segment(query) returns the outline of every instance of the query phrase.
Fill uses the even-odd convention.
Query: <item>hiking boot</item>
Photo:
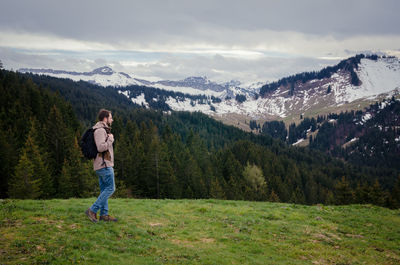
[[[91,221],[96,223],[97,221],[98,223],[97,217],[97,213],[94,212],[89,209],[91,208],[88,208],[85,212],[85,213]]]
[[[102,221],[110,222],[111,221],[115,222],[119,220],[118,219],[113,217],[109,215],[103,215],[101,216],[100,216],[99,220]]]

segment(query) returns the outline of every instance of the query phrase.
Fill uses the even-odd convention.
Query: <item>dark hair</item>
[[[108,118],[111,112],[111,111],[105,109],[101,109],[98,114],[98,119],[99,121],[103,121],[105,119],[103,118]]]

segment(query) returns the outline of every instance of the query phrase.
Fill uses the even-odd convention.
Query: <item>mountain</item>
[[[377,101],[394,96],[398,97],[400,85],[400,60],[395,57],[384,57],[359,55],[342,61],[338,65],[325,68],[317,72],[302,73],[267,84],[261,87],[258,95],[242,89],[235,90],[235,86],[230,86],[231,96],[224,94],[216,95],[219,100],[211,100],[207,98],[196,98],[185,96],[181,97],[167,96],[163,101],[173,110],[200,111],[224,122],[248,130],[250,120],[256,120],[260,123],[272,120],[282,120],[287,124],[298,122],[300,116],[309,116],[326,115],[333,112],[338,112],[346,110],[360,110]],[[132,89],[120,87],[119,91],[135,102],[147,106],[154,100],[159,102],[161,98],[147,97],[145,93],[133,96]],[[201,83],[208,85],[207,81],[203,78]],[[169,81],[169,85],[176,84]]]
[[[245,87],[241,87],[241,82],[234,80],[224,83],[217,83],[207,79],[207,77],[198,77],[194,76],[185,78],[185,79],[176,81],[168,80],[151,81],[139,78],[135,78],[128,74],[123,72],[116,72],[108,66],[104,66],[96,69],[90,72],[81,72],[47,69],[20,68],[18,71],[22,73],[31,73],[43,75],[47,75],[60,78],[68,78],[75,81],[80,81],[80,80],[103,86],[125,87],[131,85],[136,85],[145,86],[163,89],[169,91],[179,92],[194,95],[202,95],[213,96],[221,98],[230,97],[234,97],[237,93],[244,94],[253,95],[257,94],[262,83],[253,83]]]
[[[224,83],[219,83],[213,82],[209,80],[205,77],[188,77],[183,80],[175,81],[171,81],[169,80],[153,82],[151,85],[155,87],[164,89],[168,90],[172,90],[171,87],[180,88],[179,90],[175,89],[174,91],[196,95],[201,94],[207,95],[211,96],[212,95],[221,99],[230,98],[234,97],[238,94],[244,94],[248,95],[253,96],[257,94],[261,83],[254,83],[246,87],[242,85],[240,81],[234,80]]]
[[[284,78],[276,82],[263,86],[260,90],[261,99],[257,105],[272,115],[283,118],[303,114],[303,116],[314,116],[345,109],[361,109],[373,102],[380,99],[398,95],[400,86],[400,62],[398,58],[394,57],[384,57],[358,55],[345,60],[335,66],[325,68],[318,72],[301,73],[290,77]]]
[[[99,85],[104,86],[125,86],[134,84],[137,85],[142,85],[141,82],[133,78],[128,74],[121,72],[116,72],[108,66],[104,66],[96,69],[90,72],[80,72],[60,70],[46,69],[19,68],[21,69],[17,70],[22,73],[32,73],[36,74],[52,76],[60,78],[67,78],[76,81],[86,81],[90,83]]]
[[[136,104],[149,108],[160,108],[164,110],[192,111],[200,111],[224,122],[248,130],[250,120],[256,120],[260,123],[272,120],[283,120],[286,124],[299,121],[299,116],[310,116],[323,115],[344,110],[362,109],[370,104],[392,96],[398,96],[400,87],[400,63],[399,58],[373,55],[358,55],[342,61],[337,65],[324,68],[316,72],[306,72],[283,78],[275,82],[264,84],[260,83],[244,86],[238,81],[233,80],[225,83],[216,83],[204,77],[189,77],[182,80],[174,81],[169,80],[151,81],[135,78],[128,74],[114,71],[108,67],[99,68],[92,71],[83,73],[46,69],[20,69],[19,72],[27,72],[86,81],[104,86],[114,86],[118,93],[123,94]]]

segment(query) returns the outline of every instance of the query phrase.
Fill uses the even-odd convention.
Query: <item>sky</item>
[[[179,80],[189,76],[206,76],[217,83],[236,79],[247,85],[253,82],[269,82],[285,76],[305,71],[317,70],[359,53],[375,53],[400,56],[400,0],[299,0],[259,1],[213,0],[191,1],[153,0],[139,1],[71,0],[67,1],[51,0],[2,0],[0,11],[0,59],[6,69],[33,68],[49,68],[61,70],[88,71],[107,65],[117,71],[123,71],[135,77],[156,80],[164,79]]]

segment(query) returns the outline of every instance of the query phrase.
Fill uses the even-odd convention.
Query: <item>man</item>
[[[99,153],[97,155],[93,162],[94,169],[99,178],[100,190],[100,195],[91,207],[86,210],[86,214],[92,222],[97,222],[97,211],[100,211],[100,221],[117,221],[117,219],[108,215],[108,198],[115,192],[115,183],[113,166],[114,166],[113,144],[114,140],[113,134],[111,134],[111,125],[113,121],[111,112],[102,108],[98,115],[98,122],[91,128],[95,129],[94,134],[94,139]]]

